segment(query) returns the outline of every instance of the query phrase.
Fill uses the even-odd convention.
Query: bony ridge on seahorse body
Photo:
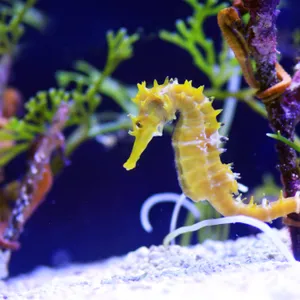
[[[175,128],[172,140],[173,147],[175,151],[177,173],[180,185],[185,195],[196,202],[206,199],[220,213],[225,216],[234,215],[243,215],[250,216],[263,221],[270,221],[293,212],[300,213],[300,196],[298,192],[294,197],[284,198],[281,191],[278,201],[273,202],[263,199],[261,205],[255,204],[252,196],[248,204],[243,203],[238,192],[237,174],[232,172],[231,165],[222,163],[220,155],[224,150],[221,145],[224,138],[219,133],[220,124],[216,119],[222,110],[215,110],[212,105],[212,101],[203,95],[203,87],[193,88],[191,81],[185,81],[183,85],[174,80],[167,80],[161,85],[155,80],[152,88],[148,89],[145,82],[138,84],[138,93],[133,100],[139,108],[139,114],[131,117],[134,131],[128,132],[136,138],[131,154],[124,166],[127,170],[135,168],[137,162],[153,136],[161,136],[164,125],[176,118],[176,112],[180,111],[180,116]]]

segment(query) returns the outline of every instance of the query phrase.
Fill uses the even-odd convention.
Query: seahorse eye
[[[139,128],[139,129],[143,127],[141,123],[138,121],[136,123],[137,128]]]

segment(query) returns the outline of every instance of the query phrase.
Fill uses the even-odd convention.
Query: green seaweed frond
[[[128,112],[127,103],[121,101],[129,101],[129,91],[121,84],[109,77],[118,66],[122,62],[130,58],[133,54],[133,44],[139,39],[137,34],[128,36],[125,29],[121,29],[115,34],[111,32],[107,33],[108,49],[108,57],[103,72],[99,71],[87,63],[82,61],[76,62],[75,67],[77,72],[58,72],[57,77],[59,88],[52,88],[46,91],[40,91],[25,104],[26,114],[22,119],[15,118],[11,118],[6,126],[0,130],[0,141],[14,141],[18,143],[7,150],[8,154],[1,161],[2,153],[0,153],[0,167],[2,167],[17,155],[23,151],[27,150],[31,142],[36,136],[44,133],[51,122],[58,108],[62,102],[67,102],[70,106],[70,113],[68,121],[65,126],[67,127],[76,125],[77,127],[71,134],[67,142],[68,155],[80,144],[88,138],[93,138],[104,132],[115,131],[126,126],[130,126],[128,120],[124,120],[118,115],[115,119],[116,124],[109,123],[109,129],[103,129],[103,124],[99,124],[96,111],[101,101],[101,94],[109,95],[119,103],[125,112]],[[71,83],[75,84],[75,88],[68,89]]]
[[[18,1],[1,1],[6,3],[0,3],[0,54],[9,54],[13,53],[15,47],[24,33],[24,24],[25,24],[40,30],[44,28],[46,23],[46,19],[44,15],[34,7],[37,1],[38,0],[28,0],[24,2]]]
[[[40,91],[25,104],[26,114],[23,119],[11,118],[3,130],[0,130],[0,137],[2,141],[5,138],[4,133],[11,132],[12,136],[15,141],[32,141],[37,134],[42,134],[50,123],[54,116],[58,108],[62,102],[70,102],[71,112],[67,125],[78,125],[88,116],[89,112],[85,107],[87,103],[86,97],[75,90],[68,92],[62,89],[51,88],[47,91]],[[88,101],[88,108],[97,106],[99,102],[99,97],[95,96]]]
[[[298,152],[300,152],[300,146],[299,137],[296,136],[294,142],[289,140],[283,136],[281,134],[279,130],[276,134],[270,133],[265,134],[269,137],[284,143],[286,144]]]
[[[75,83],[77,87],[77,90],[81,91],[86,88],[88,88],[86,92],[87,98],[97,93],[101,93],[113,99],[122,109],[125,113],[134,113],[136,109],[135,105],[130,100],[136,91],[136,87],[126,87],[118,81],[111,78],[110,76],[121,63],[131,58],[133,54],[133,45],[139,38],[139,34],[127,35],[126,29],[122,28],[116,34],[111,31],[107,32],[108,53],[106,63],[103,71],[101,71],[87,62],[80,60],[75,62],[74,66],[75,72],[60,71],[56,73],[56,78],[60,87],[67,88],[70,84]]]
[[[86,95],[81,93],[77,90],[73,90],[68,92],[63,89],[58,89],[52,88],[47,91],[42,91],[38,92],[36,96],[31,98],[26,104],[27,113],[23,120],[31,124],[36,127],[38,132],[39,128],[42,133],[49,122],[50,123],[54,116],[58,108],[62,102],[69,102],[71,111],[69,119],[67,123],[69,125],[78,125],[93,112],[100,102],[100,98],[99,95],[94,95],[93,97],[87,98]]]
[[[232,67],[237,65],[236,58],[228,56],[228,46],[224,41],[222,44],[222,49],[217,56],[216,46],[214,44],[212,39],[207,37],[204,31],[204,24],[207,19],[211,17],[215,17],[219,11],[227,6],[227,4],[223,3],[218,4],[218,1],[214,0],[206,0],[205,3],[199,3],[198,0],[185,0],[186,3],[190,5],[193,10],[193,15],[186,20],[188,21],[177,20],[176,25],[177,32],[169,32],[165,30],[160,31],[160,38],[176,45],[184,49],[192,56],[194,64],[208,77],[213,88],[219,88],[226,83],[232,74]]]
[[[79,60],[74,62],[74,71],[60,71],[56,72],[56,79],[60,87],[65,88],[72,84],[76,84],[78,91],[86,88],[103,76],[103,72],[98,69],[87,62],[82,60]],[[136,106],[130,100],[136,92],[136,86],[127,86],[119,81],[115,79],[110,76],[106,76],[103,80],[100,86],[98,84],[98,88],[97,92],[102,94],[110,98],[116,102],[120,106],[124,112],[130,113],[134,113],[136,110]]]
[[[120,63],[131,58],[133,54],[133,49],[132,45],[139,39],[139,35],[137,33],[129,36],[125,28],[121,28],[118,32],[114,34],[114,32],[110,30],[107,34],[108,50],[107,62],[105,67],[103,71],[104,76],[108,76],[113,73]]]
[[[213,96],[219,100],[225,100],[229,97],[233,97],[245,103],[253,110],[265,118],[268,117],[265,108],[259,101],[254,99],[254,91],[249,88],[241,89],[233,93],[229,91],[225,88],[225,84],[228,82],[235,71],[238,64],[234,56],[230,54],[230,50],[227,44],[222,37],[221,50],[218,52],[217,45],[210,38],[206,36],[204,28],[206,20],[213,17],[217,23],[216,16],[219,11],[229,5],[215,0],[205,0],[204,3],[199,3],[198,0],[185,0],[186,3],[190,5],[193,10],[193,15],[188,18],[187,21],[179,20],[176,23],[177,32],[170,32],[165,30],[161,30],[159,35],[162,40],[172,43],[187,51],[191,56],[195,65],[200,71],[206,75],[210,82],[210,88],[205,90],[205,94],[209,97]],[[243,18],[250,18],[247,14]]]
[[[10,18],[19,14],[23,14],[22,17],[22,21],[21,22],[38,30],[43,30],[46,26],[47,22],[47,18],[44,13],[41,12],[41,11],[34,7],[34,6],[37,1],[28,4],[32,7],[28,6],[25,8],[25,5],[29,5],[25,2],[15,0],[13,1],[3,1],[7,3],[0,3],[0,11],[2,18],[3,21],[6,16],[6,18]],[[24,14],[22,13],[24,7],[26,10]]]

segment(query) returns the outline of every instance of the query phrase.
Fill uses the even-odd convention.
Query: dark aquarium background
[[[87,262],[124,254],[143,245],[160,244],[168,231],[173,204],[161,204],[153,208],[150,218],[154,229],[150,234],[142,229],[139,218],[140,208],[145,199],[154,193],[169,192],[180,193],[174,163],[173,152],[169,135],[154,139],[140,160],[136,169],[128,173],[122,166],[130,154],[133,139],[126,135],[118,141],[117,145],[109,149],[95,141],[88,141],[78,148],[71,157],[71,164],[57,177],[54,185],[46,200],[28,222],[21,237],[22,249],[14,254],[10,266],[11,276],[28,271],[39,265],[57,266],[66,261],[73,262]],[[192,13],[190,7],[180,0],[123,1],[117,0],[108,1],[40,0],[36,7],[43,11],[49,19],[48,28],[42,33],[29,29],[22,40],[19,54],[15,61],[10,84],[18,88],[27,100],[39,90],[47,89],[56,84],[54,75],[57,70],[71,70],[74,61],[80,59],[87,61],[101,69],[105,62],[107,50],[105,37],[107,30],[125,27],[130,34],[138,31],[142,36],[136,44],[133,58],[121,64],[112,76],[127,84],[135,84],[144,80],[151,84],[155,78],[161,83],[166,76],[178,78],[181,82],[186,79],[192,80],[196,86],[208,83],[206,77],[193,65],[191,57],[186,51],[159,39],[157,34],[160,29],[175,30],[175,21],[180,18],[184,19]],[[241,183],[253,188],[261,183],[263,174],[267,172],[274,174],[279,184],[279,177],[276,168],[277,157],[274,148],[274,141],[264,135],[270,131],[266,120],[257,115],[244,104],[238,102],[238,109],[226,147],[227,151],[222,157],[225,162],[234,162],[234,170],[242,175]],[[289,45],[290,32],[300,25],[299,17],[300,9],[297,1],[285,0],[278,21],[278,28],[280,40],[279,49],[282,54],[282,63],[290,72],[298,51]],[[20,157],[9,165],[7,172],[8,178],[16,178],[24,172],[24,160]],[[231,226],[231,238],[257,232],[257,230],[244,225]],[[211,19],[206,28],[207,34],[219,41],[220,35],[217,23]],[[107,110],[118,111],[118,107],[108,99],[104,99],[98,110]],[[221,107],[222,103],[216,100],[215,107]],[[185,211],[181,216],[181,221],[185,215]],[[281,222],[275,222],[279,227]]]

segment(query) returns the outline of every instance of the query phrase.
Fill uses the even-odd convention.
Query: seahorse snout
[[[124,165],[123,165],[126,170],[130,170],[135,168],[137,162],[144,151],[154,136],[162,136],[162,130],[163,126],[162,122],[159,118],[149,115],[140,117],[132,117],[133,125],[133,131],[130,132],[131,135],[135,136],[135,140],[132,151],[130,156]]]

